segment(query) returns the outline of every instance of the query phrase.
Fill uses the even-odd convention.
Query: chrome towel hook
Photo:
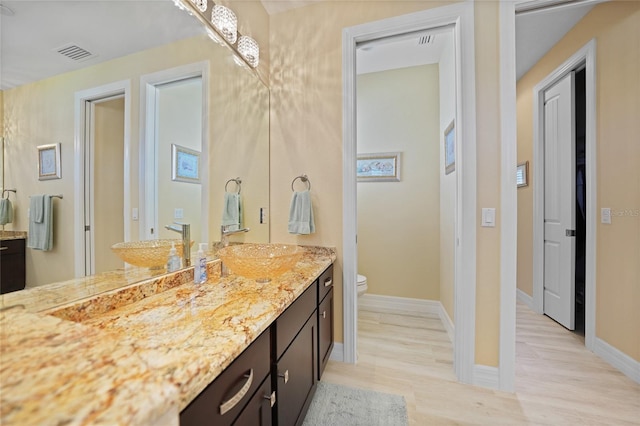
[[[238,177],[234,179],[233,178],[228,180],[225,184],[225,192],[229,192],[227,190],[228,185],[230,182],[234,182],[236,184],[237,188],[237,194],[240,194],[241,190],[241,186],[242,180]]]
[[[293,192],[295,192],[294,185],[295,181],[299,179],[303,182],[307,184],[307,189],[310,190],[311,188],[311,184],[309,179],[307,175],[303,174],[304,175],[300,175],[294,178],[291,184],[291,188]]]

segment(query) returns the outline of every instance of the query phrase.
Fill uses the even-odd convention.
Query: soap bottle
[[[168,272],[173,272],[178,270],[181,266],[181,260],[177,253],[174,242],[172,242],[172,246],[169,252],[169,256],[167,264],[167,268]]]
[[[194,269],[194,282],[197,284],[201,284],[207,281],[207,270],[206,263],[207,259],[206,256],[205,251],[207,247],[207,243],[200,243],[195,266]]]

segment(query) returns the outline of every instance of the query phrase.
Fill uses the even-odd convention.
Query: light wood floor
[[[410,425],[640,425],[640,386],[584,348],[583,340],[546,317],[534,313],[523,304],[517,303],[516,354],[516,393],[506,393],[457,383],[452,368],[452,345],[439,319],[435,316],[422,317],[361,311],[359,315],[358,353],[360,361],[355,365],[330,361],[323,376],[323,381],[403,395],[407,403]]]

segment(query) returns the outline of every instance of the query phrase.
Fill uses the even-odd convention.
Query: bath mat
[[[396,426],[407,426],[408,420],[405,400],[403,396],[382,393],[363,389],[359,389],[323,382],[319,382],[314,396],[304,421],[303,426]]]

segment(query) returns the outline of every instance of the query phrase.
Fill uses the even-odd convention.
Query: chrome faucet
[[[249,228],[235,229],[229,229],[234,225],[221,225],[221,245],[226,248],[229,244],[229,236],[235,234],[248,232],[250,230]],[[228,275],[229,271],[225,264],[222,261],[221,266],[221,276],[224,277]]]
[[[174,222],[174,224],[165,226],[165,229],[173,231],[181,234],[183,246],[183,267],[187,267],[190,266],[191,262],[190,248],[191,244],[190,235],[190,224],[186,224],[177,222]]]

